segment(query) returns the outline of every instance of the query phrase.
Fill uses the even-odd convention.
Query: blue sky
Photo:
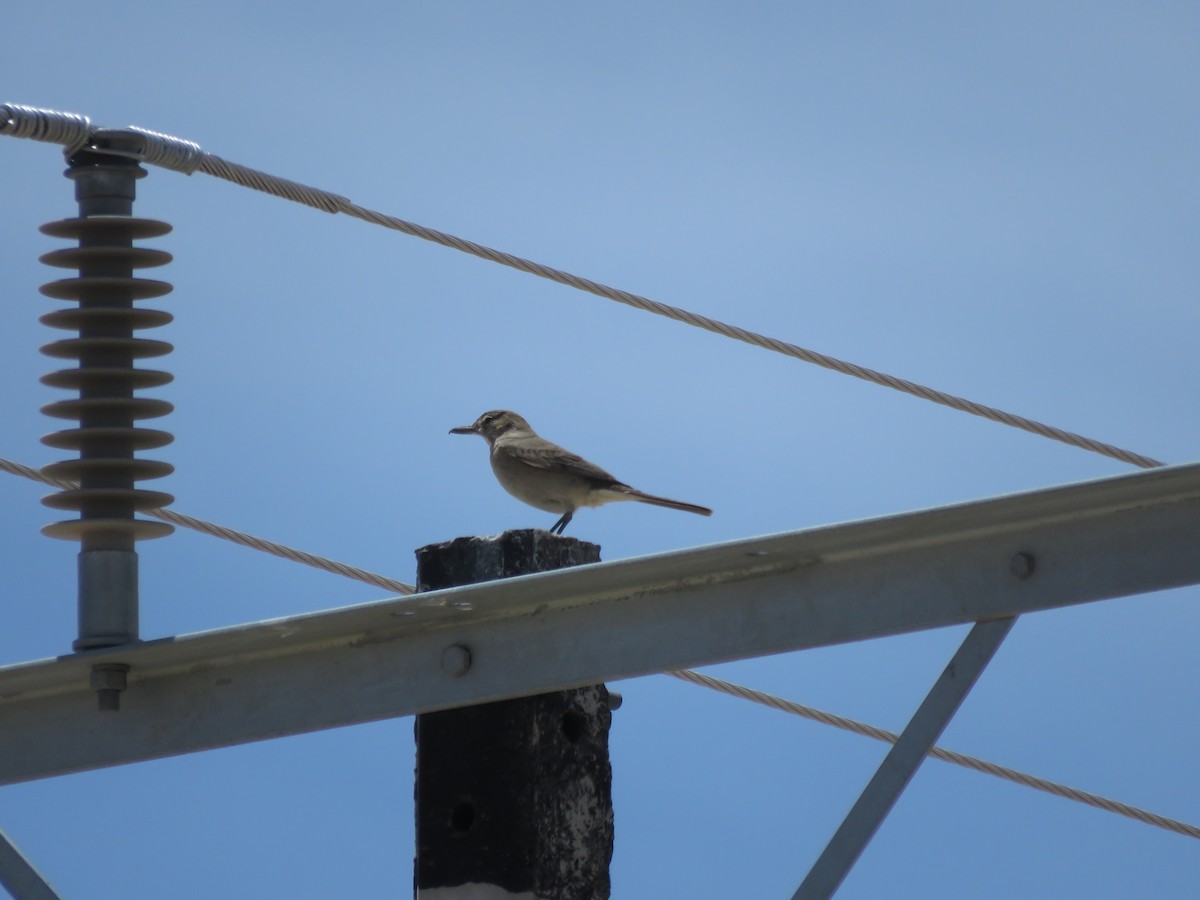
[[[116,12],[72,1],[17,4],[6,13],[0,101],[56,108],[190,138],[221,157],[340,193],[360,204],[1175,463],[1197,459],[1196,376],[1200,13],[1192,3],[620,4],[586,8],[547,4],[124,4]],[[411,581],[416,547],[458,536],[551,524],[553,517],[521,506],[492,481],[482,442],[445,434],[491,407],[516,408],[541,431],[643,489],[714,507],[711,520],[633,504],[580,513],[567,532],[602,545],[605,560],[921,508],[1120,473],[1125,465],[720,338],[341,216],[330,216],[200,176],[155,170],[139,184],[138,214],[170,221],[173,294],[150,305],[170,310],[171,445],[151,455],[175,464],[175,509]],[[69,898],[403,897],[411,881],[412,721],[405,719],[11,787],[0,790],[0,824]],[[612,736],[617,832],[614,898],[789,897],[883,756],[883,746],[660,677],[625,682]],[[943,745],[1198,823],[1194,775],[1196,590],[1191,588],[1031,616],[1021,620],[943,738]],[[922,768],[838,897],[1191,897],[1200,874],[1200,852],[1191,840],[932,761]],[[35,260],[55,245],[36,226],[75,213],[60,154],[50,145],[0,138],[6,307],[0,334],[0,456],[38,466],[58,457],[37,440],[56,426],[37,411],[59,394],[36,381],[55,364],[36,349],[55,337],[36,317],[55,306],[36,287],[58,275]],[[141,546],[143,637],[176,634],[378,599],[381,591],[185,532]],[[952,629],[716,667],[713,674],[898,731],[966,633]],[[0,475],[5,592],[0,664],[63,654],[74,637],[74,547],[37,533],[56,514],[40,505],[41,487]]]

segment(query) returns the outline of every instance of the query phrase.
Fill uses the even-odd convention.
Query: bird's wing
[[[588,480],[605,487],[623,485],[609,473],[579,456],[571,453],[547,441],[540,440],[535,443],[531,441],[510,445],[509,449],[513,457],[525,464],[538,469],[556,469]]]

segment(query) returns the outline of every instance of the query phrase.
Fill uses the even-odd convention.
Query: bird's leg
[[[550,534],[556,534],[561,535],[567,525],[573,519],[573,510],[567,512],[554,524],[550,530]]]

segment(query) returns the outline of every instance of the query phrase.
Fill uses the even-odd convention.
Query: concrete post
[[[425,899],[518,897],[560,900],[601,900],[610,896],[609,866],[614,842],[608,736],[611,719],[608,690],[598,685],[417,716],[415,896]],[[418,590],[433,590],[599,561],[599,546],[538,530],[520,530],[486,538],[463,538],[418,549]],[[470,666],[470,647],[460,647],[464,666]]]

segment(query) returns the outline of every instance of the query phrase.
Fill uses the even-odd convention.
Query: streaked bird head
[[[449,433],[454,434],[477,434],[492,442],[501,436],[515,430],[533,433],[527,421],[521,416],[513,412],[504,410],[494,410],[485,413],[478,418],[472,425],[452,428]]]

